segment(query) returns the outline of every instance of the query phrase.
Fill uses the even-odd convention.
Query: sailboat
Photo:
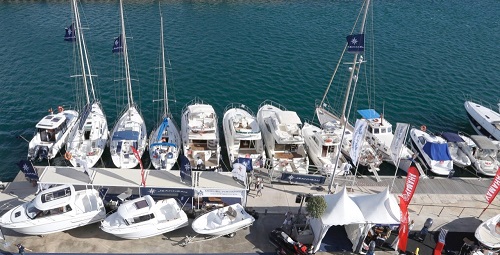
[[[347,108],[349,101],[351,106],[355,92],[355,89],[358,81],[358,77],[362,64],[366,62],[363,57],[364,47],[364,40],[365,24],[366,18],[370,4],[370,0],[364,1],[364,13],[359,34],[354,34],[347,36],[347,42],[342,56],[346,51],[354,53],[354,59],[349,69],[350,73],[347,87],[343,104],[343,108],[340,116],[335,113],[334,110],[325,103],[326,98],[336,73],[335,71],[320,103],[316,105],[315,113],[321,126],[328,125],[331,130],[336,129],[341,131],[341,151],[347,159],[352,160],[350,156],[351,146],[357,141],[353,141],[355,129],[348,121],[351,107]],[[371,172],[378,171],[382,160],[382,154],[377,152],[363,139],[361,142],[360,153],[357,161],[360,165],[367,166]],[[337,168],[338,162],[336,159],[333,168]],[[337,65],[337,70],[343,58],[341,57]],[[351,93],[351,87],[353,90]]]
[[[97,163],[105,149],[107,143],[109,132],[106,117],[102,109],[100,102],[96,99],[92,74],[90,65],[79,13],[77,0],[71,0],[72,6],[74,30],[74,36],[76,43],[77,54],[79,58],[81,71],[81,75],[85,93],[86,104],[83,111],[80,115],[76,125],[72,129],[67,141],[65,157],[73,166],[92,167]]]
[[[144,120],[133,101],[132,88],[129,64],[124,20],[123,1],[121,0],[120,1],[121,34],[115,41],[113,52],[123,52],[123,57],[126,77],[125,78],[127,90],[127,98],[128,104],[120,118],[116,123],[112,131],[110,145],[111,158],[115,166],[119,168],[126,169],[133,168],[139,164],[139,161],[143,154],[146,148],[147,138],[147,132]],[[135,150],[138,155],[133,155]]]
[[[163,114],[159,125],[151,134],[149,140],[149,147],[151,162],[156,170],[171,170],[177,160],[179,153],[179,145],[181,144],[181,140],[179,130],[170,113],[168,105],[167,83],[164,48],[163,23],[163,18],[160,13],[161,21],[161,41],[163,88],[164,93],[163,104]]]

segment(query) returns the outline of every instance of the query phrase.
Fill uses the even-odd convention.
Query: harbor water
[[[168,71],[170,107],[179,124],[182,107],[196,96],[213,105],[221,122],[224,108],[229,103],[244,103],[256,113],[260,103],[269,98],[298,113],[302,120],[313,120],[315,102],[322,98],[361,6],[361,1],[241,1],[224,1],[161,1],[165,31],[165,42],[171,67]],[[463,105],[466,98],[498,110],[500,77],[499,45],[500,39],[500,2],[493,0],[471,2],[455,0],[447,1],[386,1],[374,0],[373,5],[373,19],[369,28],[375,36],[372,47],[374,56],[368,66],[373,66],[374,85],[358,87],[353,110],[374,107],[392,123],[405,122],[417,127],[424,124],[431,132],[454,131],[474,133],[468,122]],[[51,109],[61,105],[69,108],[78,106],[84,94],[75,86],[73,46],[63,40],[64,28],[71,24],[71,9],[69,1],[50,1],[0,1],[0,123],[0,181],[9,181],[18,173],[16,162],[26,158],[28,145],[22,138],[31,139],[37,122]],[[124,7],[132,75],[134,97],[142,112],[149,132],[157,122],[159,113],[158,90],[160,39],[160,18],[158,1],[125,1]],[[111,52],[113,40],[120,34],[118,1],[83,1],[80,9],[93,71],[96,75],[97,91],[111,128],[126,104],[125,87],[117,70],[118,58]],[[345,83],[334,84],[328,96],[330,104],[341,105],[338,100],[345,89]],[[101,166],[113,166],[107,152]],[[342,65],[339,72],[347,73],[347,65]],[[393,174],[393,169],[385,174]]]

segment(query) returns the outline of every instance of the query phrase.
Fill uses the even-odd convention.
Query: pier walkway
[[[186,235],[195,235],[191,228],[184,228],[159,236],[138,240],[123,240],[101,231],[98,224],[91,225],[42,237],[21,235],[7,229],[2,229],[6,239],[4,245],[0,247],[0,251],[6,254],[17,251],[14,244],[21,243],[34,251],[28,254],[60,253],[127,254],[230,254],[272,254],[274,249],[268,240],[268,235],[271,230],[282,225],[287,210],[297,214],[300,204],[294,202],[298,194],[326,193],[328,189],[327,185],[323,186],[324,191],[319,191],[317,186],[306,186],[277,183],[266,183],[261,196],[257,198],[256,191],[250,190],[246,206],[260,213],[259,218],[251,228],[238,231],[235,237],[231,239],[224,237],[209,241],[189,244],[184,247],[179,245]],[[435,221],[430,231],[437,231],[444,226],[450,231],[448,235],[456,235],[455,246],[460,245],[462,236],[470,236],[481,222],[500,213],[499,198],[496,198],[486,211],[478,218],[487,205],[485,195],[492,179],[484,178],[456,178],[450,179],[436,177],[432,179],[420,179],[416,192],[409,206],[410,218],[415,221],[414,231],[420,230],[428,217]],[[378,182],[371,176],[357,177],[353,186],[353,179],[336,178],[333,186],[339,189],[346,184],[348,192],[367,194],[380,192],[394,183],[391,192],[394,196],[401,194],[405,183],[405,178],[380,177],[382,181]],[[32,199],[37,188],[25,180],[23,175],[19,174],[0,195],[0,210],[5,210]],[[431,254],[434,240],[430,237],[423,244],[410,240],[408,247],[409,252],[420,247],[420,254]],[[376,251],[376,254],[396,254],[395,251]],[[318,254],[344,254],[322,252]]]

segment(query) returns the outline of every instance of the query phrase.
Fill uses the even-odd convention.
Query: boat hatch
[[[65,197],[70,196],[71,194],[71,190],[69,187],[64,189],[55,191],[51,193],[44,194],[41,198],[42,203],[50,202],[51,201]]]
[[[144,208],[149,206],[146,200],[141,200],[134,203],[134,204],[137,210],[138,209]]]

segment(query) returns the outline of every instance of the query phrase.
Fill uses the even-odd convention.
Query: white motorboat
[[[449,175],[453,168],[453,161],[450,155],[448,148],[447,142],[442,138],[426,132],[426,128],[422,127],[423,131],[415,128],[410,129],[410,135],[413,147],[419,152],[419,157],[423,159],[424,162],[430,170],[434,173],[438,175]]]
[[[148,195],[128,201],[121,204],[115,212],[106,217],[101,223],[100,228],[106,232],[125,239],[135,239],[146,238],[166,233],[184,227],[188,225],[188,218],[178,201],[173,198],[157,201],[155,202],[151,196]]]
[[[382,152],[382,160],[395,165],[391,156],[391,145],[394,139],[393,128],[392,124],[385,118],[383,116],[373,109],[366,109],[364,110],[358,110],[358,113],[367,121],[368,125],[367,129],[366,138],[367,142],[379,152]],[[399,156],[400,159],[410,159],[413,153],[411,151],[407,146],[403,144]]]
[[[63,231],[98,222],[104,219],[106,215],[104,204],[97,190],[93,189],[87,189],[76,191],[72,185],[61,185],[44,190],[37,194],[33,200],[25,203],[14,208],[5,213],[0,219],[0,226],[4,228],[10,229],[16,232],[28,235],[44,235]]]
[[[489,249],[493,249],[496,250],[500,249],[500,214],[499,214],[485,221],[476,229],[475,233],[475,237],[481,245],[485,246]],[[484,253],[487,254],[489,253]]]
[[[350,123],[346,123],[342,124],[339,117],[334,114],[323,106],[318,106],[316,109],[316,115],[319,121],[324,128],[328,128],[330,130],[338,130],[335,132],[339,132],[340,137],[344,130],[344,137],[342,143],[341,151],[345,158],[351,161],[350,153],[354,131],[354,127]],[[358,160],[359,164],[363,166],[368,167],[369,171],[380,171],[379,167],[383,160],[383,156],[381,152],[376,152],[374,148],[367,142],[367,139],[364,139]]]
[[[442,132],[441,137],[445,139],[448,145],[448,149],[454,165],[459,166],[457,167],[465,168],[471,165],[471,161],[470,157],[466,154],[462,148],[466,148],[467,145],[465,141],[459,134],[450,132]]]
[[[161,15],[161,51],[162,67],[163,109],[161,118],[158,127],[154,130],[152,132],[149,139],[149,151],[151,162],[154,168],[158,170],[171,170],[177,161],[179,155],[181,140],[179,130],[169,110],[167,84],[167,79],[165,59],[163,33],[163,18]]]
[[[106,118],[100,104],[95,95],[93,78],[81,23],[77,0],[72,0],[73,22],[75,43],[74,43],[78,57],[77,61],[81,70],[81,79],[84,89],[86,102],[85,106],[78,119],[78,124],[74,126],[68,138],[65,157],[74,166],[93,167],[101,157],[107,144],[109,132]]]
[[[304,139],[302,135],[302,122],[296,112],[292,111],[288,111],[282,106],[272,101],[266,100],[260,106],[257,115],[257,119],[264,139],[264,143],[271,166],[275,171],[282,172],[287,172],[303,174],[308,174],[309,160],[305,147]]]
[[[222,123],[227,150],[229,158],[229,162],[233,162],[238,158],[251,158],[253,166],[261,167],[266,158],[265,151],[260,128],[255,116],[249,108],[242,104],[230,104],[224,109],[223,123]]]
[[[469,145],[465,151],[471,159],[473,168],[478,172],[485,175],[494,177],[500,166],[500,163],[497,158],[499,151],[497,146],[488,137],[480,135],[473,135],[469,137],[472,142],[472,145]]]
[[[60,150],[66,143],[69,135],[78,118],[78,112],[73,110],[65,110],[62,106],[58,106],[58,113],[53,113],[52,109],[49,110],[50,114],[41,119],[36,125],[36,132],[29,144],[28,155],[28,159],[33,160],[52,159],[57,155]]]
[[[239,230],[250,226],[254,223],[255,219],[249,214],[245,210],[239,203],[217,209],[202,215],[195,219],[192,224],[192,228],[196,233],[201,234],[215,236],[231,235]]]
[[[313,163],[318,169],[322,175],[330,176],[333,175],[346,174],[346,171],[350,171],[350,163],[345,159],[341,153],[339,155],[341,136],[341,130],[337,129],[329,129],[327,125],[321,128],[309,123],[304,123],[302,130],[304,140],[309,157]],[[337,162],[337,154],[339,158]]]
[[[201,170],[217,170],[220,166],[220,153],[221,149],[219,141],[219,137],[217,120],[217,116],[213,107],[196,98],[184,107],[181,119],[181,135],[184,155],[189,159],[191,166],[196,166],[196,169]]]
[[[478,134],[486,136],[493,139],[500,140],[500,113],[496,112],[493,110],[484,106],[478,104],[471,101],[466,101],[464,104],[465,110],[466,108],[468,118],[473,128]]]
[[[127,92],[127,97],[128,105],[115,125],[111,133],[110,150],[112,160],[115,166],[122,169],[128,169],[136,167],[139,163],[139,159],[134,154],[134,150],[136,150],[139,158],[141,158],[146,148],[147,138],[147,132],[144,120],[133,101],[132,88],[129,64],[124,20],[123,5],[122,1],[120,0],[121,34],[115,41],[113,52],[122,52],[125,71],[125,77]]]

